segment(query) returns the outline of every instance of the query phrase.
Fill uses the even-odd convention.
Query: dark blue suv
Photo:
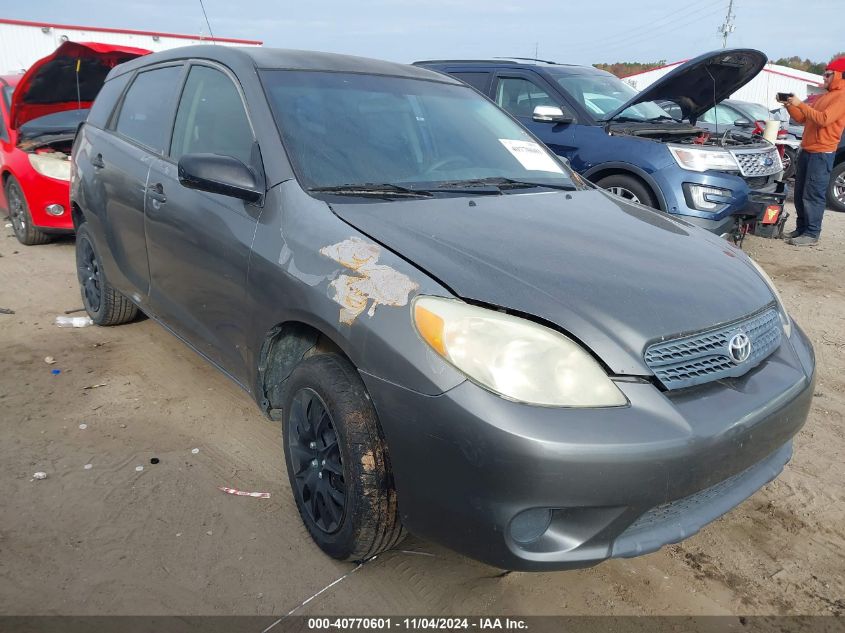
[[[705,54],[682,65],[639,93],[617,77],[596,68],[520,59],[421,61],[415,63],[462,79],[505,109],[561,157],[567,158],[576,171],[619,196],[677,215],[718,235],[734,235],[743,222],[759,218],[768,207],[783,205],[785,186],[780,180],[783,168],[776,146],[737,128],[716,135],[694,126],[698,117],[756,76],[768,60],[762,52],[749,49],[734,49]],[[676,106],[669,110],[682,115],[674,119],[664,108],[669,101]]]

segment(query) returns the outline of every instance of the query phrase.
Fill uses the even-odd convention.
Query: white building
[[[262,46],[262,41],[219,37],[213,38],[203,36],[122,29],[34,22],[0,18],[0,74],[13,74],[27,69],[34,62],[52,52],[64,41],[89,42],[97,42],[141,48],[155,52],[182,46],[211,43],[234,46]]]
[[[784,66],[768,63],[760,73],[747,84],[733,94],[730,98],[762,104],[771,110],[780,106],[775,97],[777,92],[793,93],[804,101],[808,95],[822,92],[822,86],[823,78],[819,75],[814,74]],[[688,60],[683,60],[647,71],[627,76],[622,79],[634,88],[641,91]]]

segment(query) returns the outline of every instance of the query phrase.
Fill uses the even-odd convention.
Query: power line
[[[199,0],[209,33],[211,37],[212,43],[216,43],[214,35],[204,6],[203,0]]]
[[[603,49],[609,48],[614,49],[631,41],[637,41],[654,38],[657,31],[662,31],[665,27],[694,16],[702,17],[701,13],[712,9],[723,6],[723,0],[715,0],[690,10],[686,7],[670,12],[655,20],[643,25],[626,28],[623,32],[607,35],[602,35]]]
[[[634,36],[615,41],[608,45],[603,47],[604,51],[614,51],[622,47],[628,47],[649,40],[655,40],[662,33],[666,33],[666,28],[671,26],[670,30],[675,30],[716,14],[722,11],[718,8],[714,9],[706,6],[700,7],[697,11],[689,12],[685,15],[670,22],[665,23],[659,30],[661,32],[647,32],[639,33]],[[700,13],[703,9],[706,13]]]

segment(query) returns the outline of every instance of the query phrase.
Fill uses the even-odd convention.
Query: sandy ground
[[[843,509],[843,415],[845,411],[845,215],[828,212],[822,246],[799,250],[778,241],[749,237],[745,248],[773,275],[793,315],[815,341],[819,378],[809,422],[797,438],[795,456],[781,477],[729,514],[686,542],[637,559],[610,561],[586,571],[508,575],[411,536],[400,547],[375,559],[300,608],[304,601],[356,567],[326,558],[309,540],[292,502],[279,443],[279,427],[261,416],[249,397],[157,324],[147,319],[116,328],[59,329],[53,317],[81,305],[75,274],[73,240],[26,248],[0,227],[0,307],[15,309],[15,315],[0,315],[0,614],[285,614],[295,609],[302,614],[816,614],[845,613],[845,513]],[[220,485],[272,493],[269,500],[233,497],[218,491]],[[35,471],[47,471],[47,480],[32,480]]]

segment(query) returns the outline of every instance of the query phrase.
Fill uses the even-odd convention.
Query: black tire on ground
[[[77,271],[83,304],[87,313],[95,324],[102,326],[118,325],[129,322],[136,318],[138,311],[137,307],[109,283],[101,264],[87,225],[83,223],[77,228],[76,239],[76,255]]]
[[[641,204],[654,208],[658,208],[654,194],[649,187],[636,177],[624,174],[613,174],[597,181],[596,183],[599,187],[609,190],[625,199],[637,201]]]
[[[843,161],[833,167],[827,189],[827,199],[828,207],[835,211],[841,212],[845,212],[845,161]]]
[[[341,560],[363,561],[395,546],[405,535],[401,522],[387,448],[374,407],[354,366],[341,355],[326,353],[307,358],[294,369],[286,384],[283,400],[283,438],[285,458],[293,495],[302,519],[313,540],[328,555]]]
[[[785,163],[784,168],[784,172],[782,177],[784,180],[789,179],[794,177],[796,168],[797,151],[791,147],[784,147],[784,151],[783,162]]]
[[[5,186],[5,192],[8,208],[9,219],[12,224],[14,233],[21,244],[28,245],[37,245],[44,244],[50,241],[50,236],[37,228],[34,224],[22,188],[16,178],[10,175]]]

